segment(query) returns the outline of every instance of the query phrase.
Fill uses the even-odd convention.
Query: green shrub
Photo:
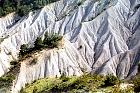
[[[134,90],[136,93],[140,92],[140,77],[135,77],[132,82],[133,82],[134,86]]]
[[[16,61],[12,61],[11,60],[10,65],[15,66],[19,63]]]
[[[28,50],[28,45],[26,44],[22,44],[24,45],[21,45],[19,54],[19,58],[21,56],[25,56],[23,55],[27,54]]]
[[[109,74],[111,75],[107,75],[106,78],[105,82],[103,83],[105,83],[104,86],[112,86],[118,84],[119,82],[118,78],[113,75]]]
[[[37,49],[39,49],[43,47],[43,42],[41,38],[42,37],[37,37],[36,41],[34,43],[34,47]]]
[[[79,82],[78,80],[76,87],[77,85],[77,89],[82,88],[83,88],[88,91],[95,91],[96,89],[104,84],[104,80],[105,78],[103,76],[94,74],[95,75],[88,74],[86,75],[84,75],[79,78]]]
[[[16,11],[17,14],[22,17],[22,16],[26,15],[31,11],[31,7],[28,5],[21,5],[21,7],[20,5]]]
[[[138,73],[140,73],[140,62],[138,65]]]
[[[7,88],[11,86],[13,81],[15,78],[16,77],[12,74],[9,74],[5,75],[1,77],[0,78],[0,88],[7,87]]]
[[[43,44],[50,48],[58,47],[58,40],[59,42],[62,38],[63,37],[57,34],[48,34],[48,32],[46,32],[45,35],[45,37],[43,41]]]
[[[27,56],[27,54],[29,58],[30,54],[28,53],[33,53],[35,51],[40,50],[44,48],[53,48],[58,47],[59,42],[62,38],[63,37],[57,34],[53,34],[49,35],[48,33],[45,33],[45,37],[43,41],[42,41],[41,37],[37,37],[37,38],[34,43],[34,47],[32,48],[28,48],[28,45],[26,44],[21,45],[19,55],[19,59],[23,57],[24,56],[28,57]]]

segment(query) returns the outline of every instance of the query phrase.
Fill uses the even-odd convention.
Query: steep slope
[[[30,82],[36,79],[41,78],[48,76],[59,76],[64,73],[69,76],[70,75],[79,75],[83,73],[83,69],[88,72],[106,74],[112,74],[121,78],[125,78],[133,76],[137,73],[137,64],[140,60],[139,51],[140,42],[139,44],[140,34],[140,0],[84,0],[80,1],[76,0],[61,0],[61,1],[50,4],[46,6],[41,10],[29,13],[27,16],[20,18],[11,14],[10,14],[3,18],[0,18],[1,43],[0,46],[0,76],[7,72],[10,67],[10,61],[17,59],[19,49],[22,44],[28,44],[32,46],[36,38],[43,35],[47,31],[50,33],[58,33],[64,37],[64,47],[63,49],[44,51],[38,59],[38,63],[32,66],[25,65],[26,61],[21,63],[20,73],[19,73],[12,89],[13,93],[15,93],[21,89],[21,87],[25,85],[25,83]],[[49,59],[47,56],[48,53]]]

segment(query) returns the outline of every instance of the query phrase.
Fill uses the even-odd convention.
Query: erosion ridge
[[[137,73],[137,65],[140,59],[139,53],[140,42],[139,44],[140,26],[140,10],[139,6],[140,2],[139,0],[93,0],[83,0],[79,4],[80,0],[63,0],[50,4],[39,10],[30,13],[24,17],[20,18],[16,15],[12,14],[7,15],[6,17],[0,18],[0,35],[1,39],[0,50],[0,76],[9,71],[11,61],[17,59],[20,47],[23,44],[29,44],[31,47],[38,36],[43,36],[44,32],[54,33],[58,33],[64,37],[64,48],[56,51],[54,50],[48,52],[43,53],[38,61],[39,64],[29,67],[25,66],[25,64],[21,64],[20,72],[12,88],[13,93],[17,93],[25,84],[30,82],[36,79],[41,78],[48,76],[59,76],[64,72],[67,76],[74,75],[81,75],[84,71],[101,74],[112,74],[122,79],[131,77]],[[46,54],[49,53],[50,56],[49,59],[46,59]],[[20,19],[16,22],[15,19]]]

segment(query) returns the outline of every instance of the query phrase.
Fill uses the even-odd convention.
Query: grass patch
[[[63,76],[59,78],[45,78],[38,80],[34,81],[30,84],[26,85],[24,89],[23,87],[20,92],[21,93],[64,93],[62,92],[67,93],[90,93],[88,92],[94,93],[98,92],[107,93],[132,93],[133,91],[133,89],[132,88],[128,88],[124,90],[120,89],[120,84],[116,84],[114,87],[114,85],[110,85],[104,86],[105,85],[105,81],[108,80],[107,77],[111,76],[112,79],[112,76],[110,75],[106,77],[106,76],[97,75],[85,74],[79,77],[75,76],[67,77]]]
[[[36,90],[36,93],[58,93],[65,92],[69,93],[79,91],[86,91],[84,92],[94,91],[101,86],[102,86],[104,80],[103,76],[97,75],[92,75],[86,74],[88,75],[84,75],[79,77],[74,76],[70,77],[66,77],[54,78],[46,78],[38,80],[29,85],[28,85],[24,88],[22,88],[21,93],[34,93]]]

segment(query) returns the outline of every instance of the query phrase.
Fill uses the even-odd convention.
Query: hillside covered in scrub
[[[62,76],[59,78],[45,78],[38,80],[34,81],[30,84],[26,84],[25,88],[22,88],[20,92],[21,93],[53,93],[85,93],[133,93],[134,91],[133,85],[131,85],[127,83],[121,84],[122,81],[121,81],[114,76],[113,75],[109,75],[105,77],[106,76],[96,75],[85,74],[79,77],[74,76],[68,77]]]
[[[54,2],[59,1],[57,0],[1,0],[0,3],[0,17],[5,16],[10,13],[14,12],[20,16],[22,17],[22,16],[26,15],[30,12],[35,10],[40,9],[46,5],[51,3]]]
[[[1,76],[0,80],[1,84],[0,87],[0,91],[7,91],[13,93],[18,93],[21,91],[44,91],[52,92],[56,88],[61,90],[65,92],[63,89],[74,84],[74,88],[66,91],[72,91],[76,89],[82,91],[92,91],[84,88],[88,88],[83,84],[88,85],[85,81],[91,80],[90,87],[94,81],[94,76],[87,77],[87,80],[83,81],[80,80],[80,85],[78,85],[70,81],[76,78],[76,83],[78,78],[82,78],[85,73],[92,75],[102,75],[106,81],[106,75],[112,75],[116,77],[124,82],[134,85],[132,91],[139,91],[139,69],[138,67],[140,60],[140,1],[139,0],[57,0],[0,0],[0,76]],[[38,82],[42,84],[42,80],[45,80],[48,85],[44,85],[43,87],[35,87]],[[102,82],[96,87],[95,91],[103,88],[101,83],[105,83],[106,82],[101,80]],[[116,85],[121,85],[122,81],[121,82],[108,88],[112,89]],[[70,78],[63,82],[62,76]],[[56,77],[56,85],[52,86],[51,85],[55,79]],[[59,83],[64,83],[64,86]],[[52,78],[52,82],[49,82],[48,79],[51,81]],[[60,86],[63,86],[62,90]],[[79,86],[82,88],[77,88]],[[131,82],[127,82],[130,80]],[[92,89],[92,85],[90,88]]]

